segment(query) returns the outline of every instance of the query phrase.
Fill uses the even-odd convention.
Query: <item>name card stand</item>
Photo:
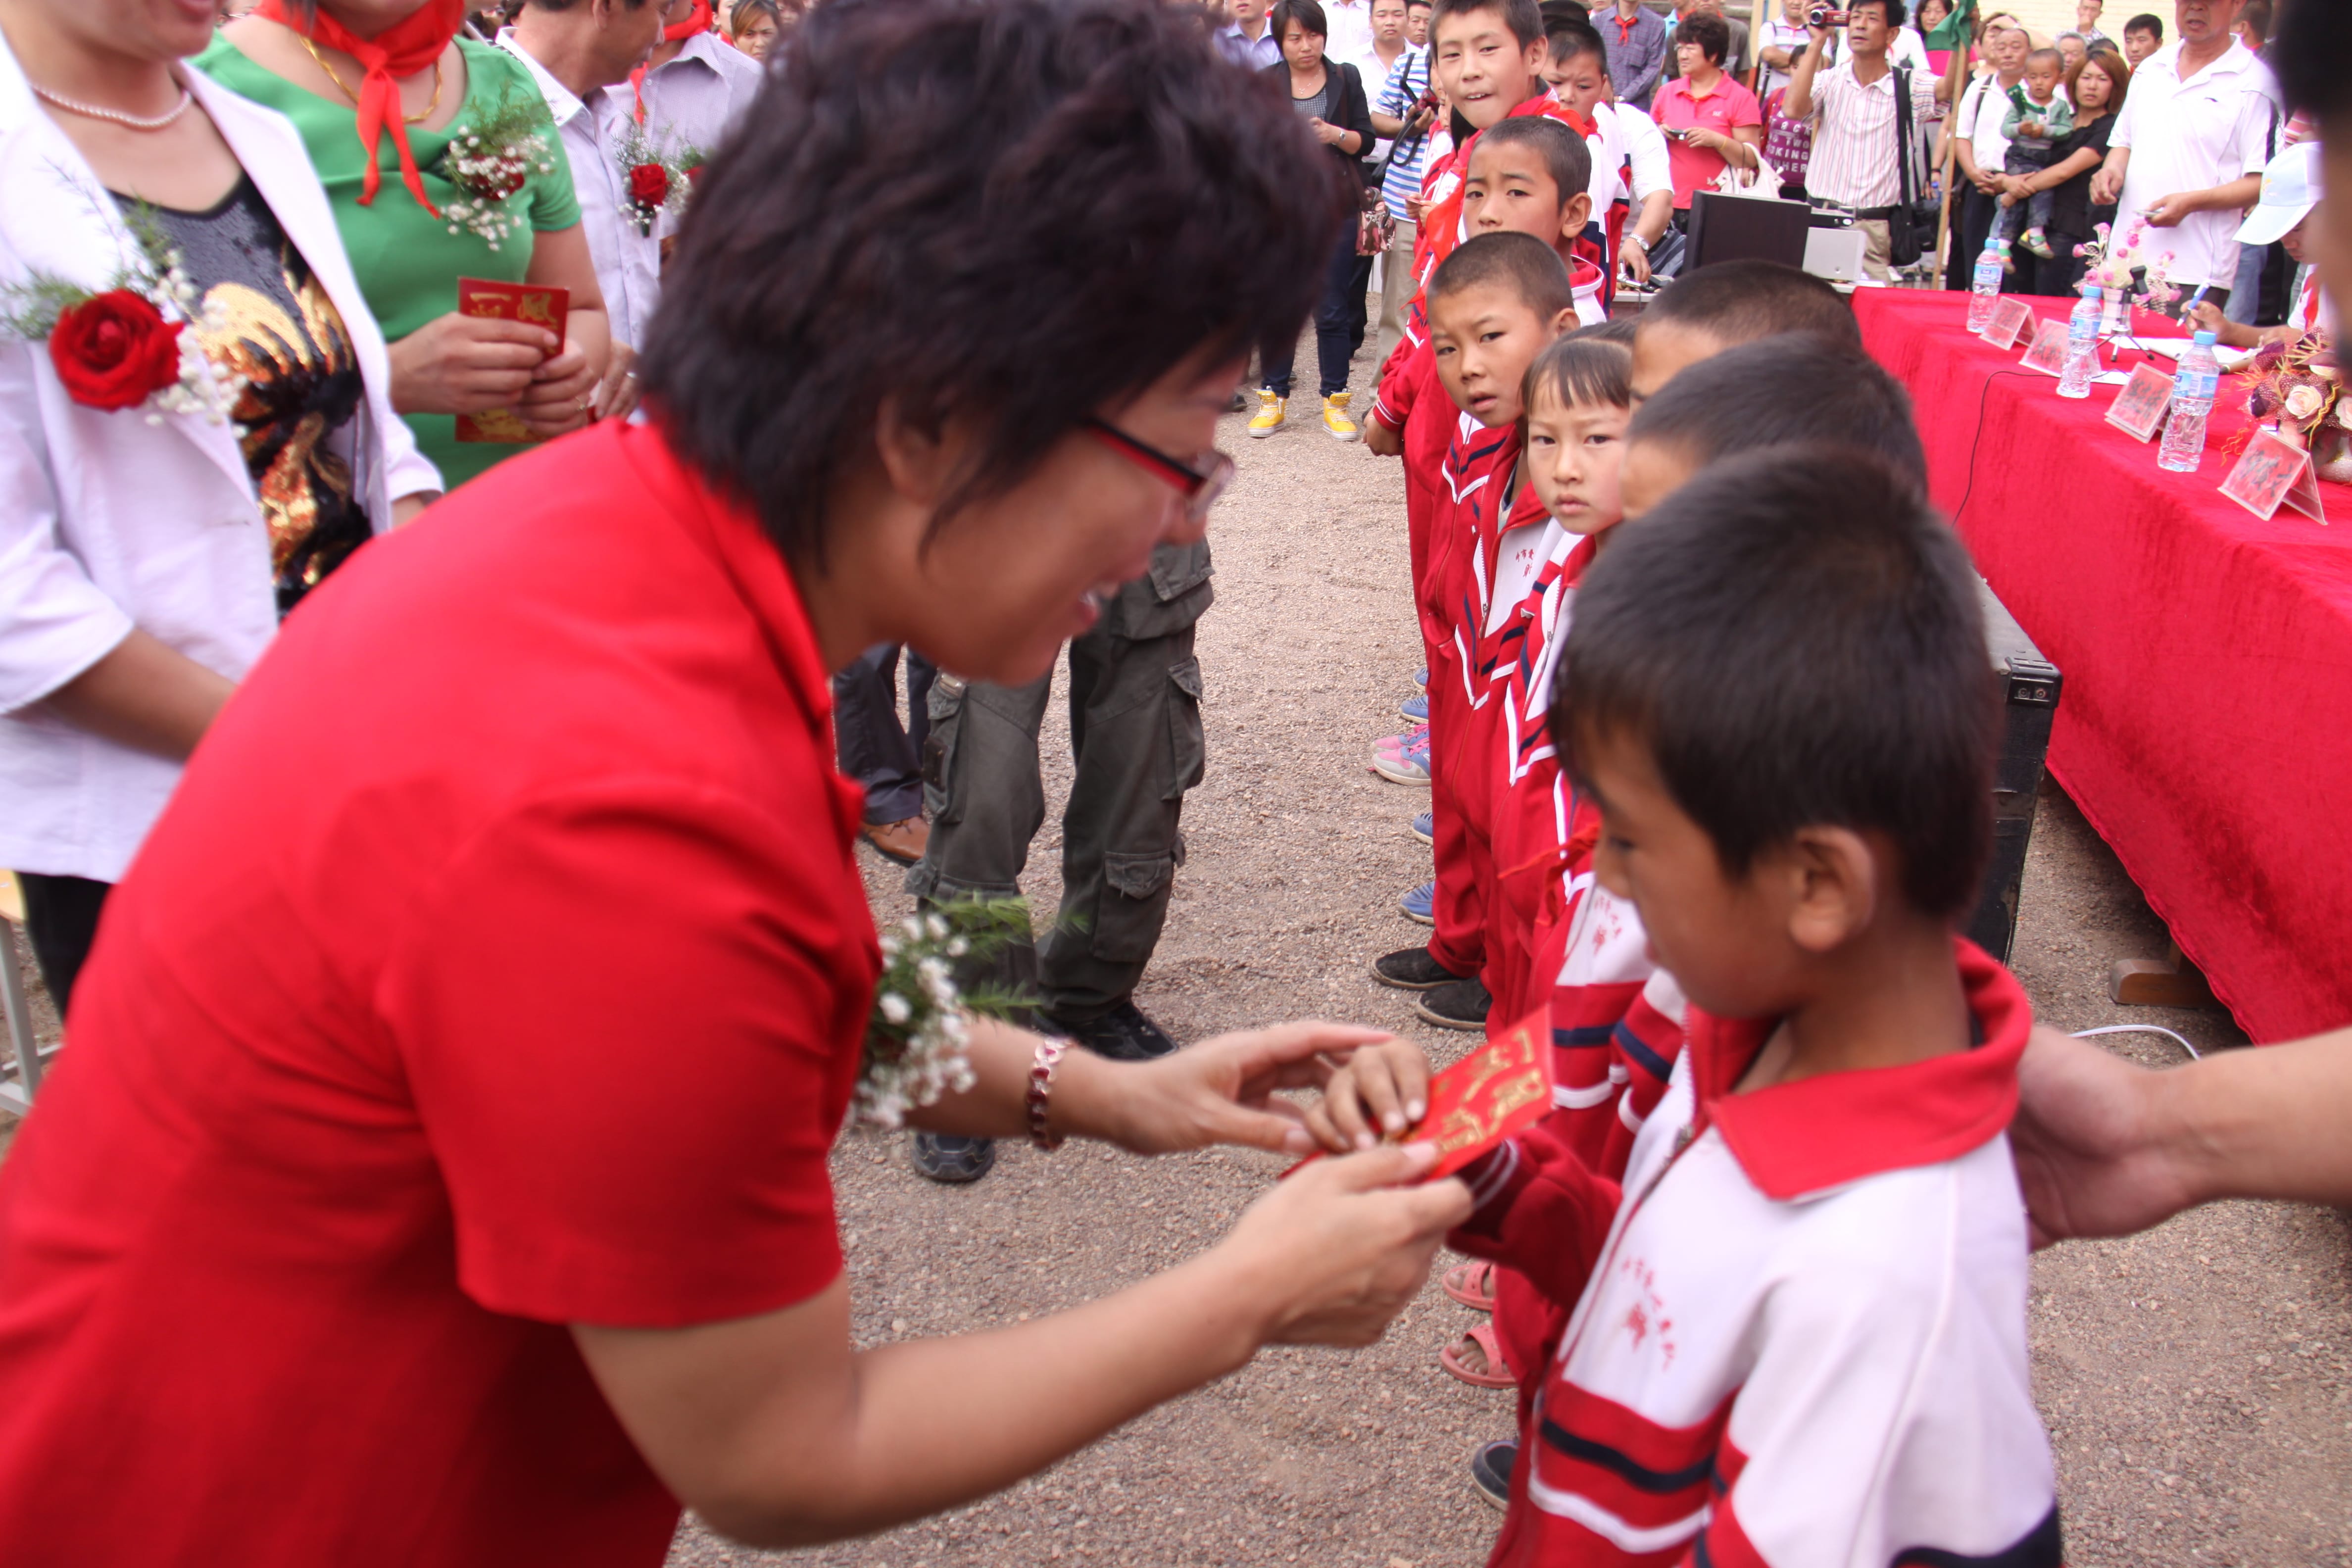
[[[2070,336],[2069,322],[2063,320],[2042,321],[2021,363],[2023,368],[2041,372],[2054,377],[2063,377]]]
[[[2327,521],[2309,453],[2273,430],[2259,429],[2220,487],[2221,494],[2264,521],[2271,520],[2283,504],[2325,525]]]
[[[1993,316],[1979,335],[1982,341],[1998,349],[2007,349],[2013,346],[2033,318],[2032,309],[2023,299],[2014,296],[2003,296],[1996,307]]]
[[[2143,444],[2154,437],[2162,426],[2172,396],[2173,378],[2144,363],[2134,369],[2114,400],[2105,416],[2106,421]]]

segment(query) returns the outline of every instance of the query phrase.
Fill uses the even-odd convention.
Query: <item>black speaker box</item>
[[[2023,870],[2030,844],[2038,792],[2062,685],[2062,672],[2045,658],[1995,595],[1980,580],[1980,597],[1990,659],[2004,686],[2003,726],[1993,788],[1994,834],[1991,858],[1978,905],[1964,925],[1962,933],[1996,958],[2007,963],[2013,942]]]

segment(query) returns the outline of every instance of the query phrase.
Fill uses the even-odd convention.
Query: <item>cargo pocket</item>
[[[1185,792],[1202,782],[1205,770],[1205,745],[1201,707],[1202,683],[1198,659],[1189,657],[1170,667],[1170,679],[1175,689],[1168,704],[1171,765],[1169,784],[1160,798],[1164,801],[1180,801]]]
[[[942,673],[934,682],[927,700],[929,730],[922,751],[920,769],[926,809],[934,823],[952,823],[961,820],[961,807],[953,795],[955,752],[969,689],[967,682]]]
[[[1177,864],[1174,855],[1148,856],[1108,854],[1104,859],[1105,889],[1098,900],[1090,949],[1096,957],[1110,962],[1131,963],[1149,961],[1154,950],[1165,918],[1166,892]]]

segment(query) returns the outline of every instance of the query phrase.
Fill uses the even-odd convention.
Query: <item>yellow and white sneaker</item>
[[[1359,439],[1359,427],[1348,416],[1346,411],[1352,395],[1344,392],[1326,396],[1321,417],[1324,428],[1335,438],[1344,441],[1353,441]]]
[[[1284,424],[1286,399],[1269,389],[1261,388],[1256,392],[1261,405],[1258,411],[1249,421],[1246,429],[1250,437],[1264,437],[1271,435]]]

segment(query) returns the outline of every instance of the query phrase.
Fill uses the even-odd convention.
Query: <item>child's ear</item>
[[[1817,824],[1799,830],[1777,855],[1788,899],[1788,935],[1801,950],[1820,955],[1832,951],[1865,929],[1873,919],[1877,895],[1878,855],[1870,842],[1853,829]]]
[[[1551,322],[1550,335],[1555,339],[1578,330],[1581,324],[1580,319],[1575,308],[1571,306],[1562,310],[1556,314]]]
[[[1573,195],[1561,208],[1560,232],[1564,241],[1571,242],[1582,236],[1591,218],[1592,205],[1591,195],[1588,190]]]

